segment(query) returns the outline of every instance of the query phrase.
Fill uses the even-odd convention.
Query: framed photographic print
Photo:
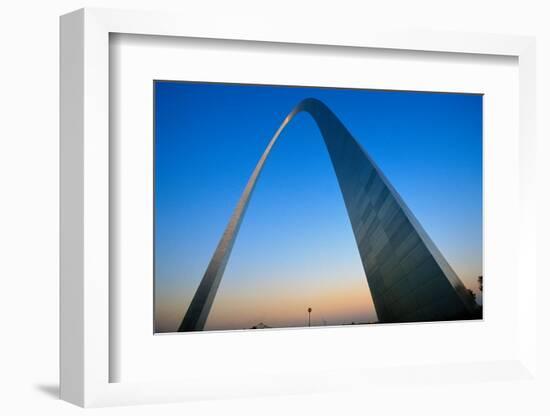
[[[239,34],[233,33],[231,22],[217,21],[205,26],[188,16],[86,9],[61,17],[61,397],[80,406],[99,406],[269,394],[331,391],[344,388],[374,388],[381,383],[415,383],[431,380],[523,380],[535,372],[534,295],[537,272],[533,270],[534,220],[530,185],[533,174],[534,42],[531,38],[483,35],[328,31],[320,26],[305,34],[298,26],[279,27],[243,21]]]

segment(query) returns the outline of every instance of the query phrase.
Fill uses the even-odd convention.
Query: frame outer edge
[[[109,205],[109,30],[102,15],[93,10],[83,9],[83,62],[84,66],[83,89],[83,182],[83,277],[83,306],[84,374],[84,390],[83,407],[99,406],[110,386],[109,373],[110,358],[109,349]]]
[[[520,335],[519,355],[523,364],[533,376],[537,377],[537,275],[537,189],[542,189],[537,182],[537,126],[536,53],[537,45],[536,40],[533,36],[524,42],[524,47],[518,57],[519,61],[519,136],[524,145],[518,149],[520,167],[519,190],[520,199],[519,248],[519,269],[517,273],[521,273],[522,284],[518,288],[519,294],[518,299],[519,323],[518,328]]]
[[[83,9],[60,17],[60,179],[60,339],[60,398],[83,407],[84,401],[84,243],[84,201],[83,197],[84,137],[84,16]]]

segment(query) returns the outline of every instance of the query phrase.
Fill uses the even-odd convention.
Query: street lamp
[[[311,326],[311,315],[312,309],[310,306],[308,309],[308,316],[309,314],[308,322],[308,326]]]

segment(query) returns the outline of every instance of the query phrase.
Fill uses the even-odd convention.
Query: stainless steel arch
[[[449,265],[398,194],[374,162],[330,109],[319,100],[309,98],[300,102],[284,120],[270,141],[249,179],[180,326],[179,331],[203,330],[251,196],[267,159],[283,130],[297,114],[303,111],[310,114],[318,126],[330,156],[349,216],[378,317],[381,322],[396,322],[449,319],[468,319],[474,316],[476,307],[461,281]]]

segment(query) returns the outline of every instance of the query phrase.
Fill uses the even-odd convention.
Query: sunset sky
[[[309,97],[320,99],[330,108],[378,164],[466,286],[478,293],[476,279],[482,272],[482,96],[476,95],[216,84],[155,82],[155,323],[157,332],[176,331],[249,177],[264,149],[282,121],[298,102]],[[334,325],[343,323],[376,321],[376,315],[352,230],[329,156],[317,127],[309,115],[301,113],[287,126],[266,165],[252,197],[204,330],[249,328],[261,322],[273,327],[307,326],[307,308],[312,307],[312,325]]]

